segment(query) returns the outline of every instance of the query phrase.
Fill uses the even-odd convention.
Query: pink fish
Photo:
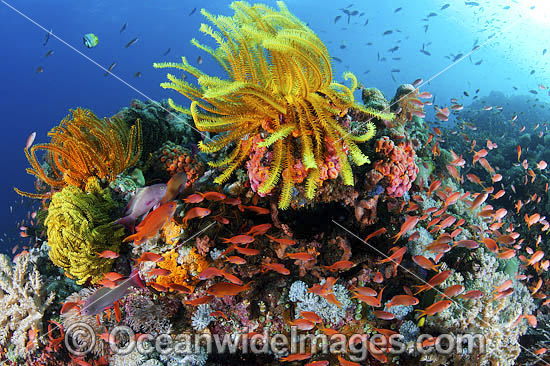
[[[156,184],[154,185],[148,186],[141,189],[134,195],[128,204],[125,214],[126,216],[116,221],[116,222],[126,226],[133,234],[135,227],[135,222],[137,218],[144,215],[161,201],[161,200],[165,195],[167,191],[167,184]]]
[[[36,132],[32,132],[27,139],[25,149],[29,149],[32,145],[34,142],[36,136]]]
[[[95,315],[109,308],[113,307],[114,303],[129,293],[132,286],[143,288],[145,287],[139,277],[137,270],[134,270],[127,279],[123,280],[119,285],[113,288],[103,287],[99,288],[91,295],[87,298],[81,310],[81,315]]]

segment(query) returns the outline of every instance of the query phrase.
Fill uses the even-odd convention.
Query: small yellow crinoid
[[[353,176],[349,159],[358,165],[370,162],[356,144],[371,139],[375,133],[374,123],[367,123],[364,135],[355,136],[336,118],[352,107],[372,116],[383,119],[392,119],[393,115],[369,109],[355,102],[353,93],[357,86],[357,78],[350,71],[343,76],[353,83],[350,87],[334,82],[330,58],[326,47],[316,34],[290,12],[282,2],[278,2],[279,11],[262,4],[250,5],[239,0],[230,4],[235,13],[233,17],[211,15],[203,9],[202,13],[219,31],[206,24],[201,24],[200,31],[212,37],[218,45],[215,50],[192,39],[192,44],[212,55],[227,73],[227,79],[210,76],[189,64],[184,56],[181,63],[155,63],[153,67],[181,69],[197,78],[198,87],[171,74],[166,75],[170,82],[161,83],[162,88],[174,89],[191,100],[190,109],[169,102],[176,110],[192,115],[198,130],[219,133],[214,138],[201,142],[199,146],[203,152],[214,153],[233,143],[235,147],[225,158],[209,164],[214,167],[227,166],[215,181],[222,184],[257,148],[267,148],[270,154],[269,172],[258,188],[258,193],[263,195],[272,191],[283,177],[279,203],[280,208],[287,208],[291,202],[294,186],[300,180],[292,178],[302,174],[291,171],[298,165],[306,171],[305,188],[306,198],[312,199],[321,180],[321,168],[327,156],[327,140],[341,166],[339,172],[345,184],[353,186]]]

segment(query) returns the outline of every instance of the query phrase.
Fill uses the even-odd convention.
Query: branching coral
[[[55,189],[70,185],[83,188],[91,176],[112,181],[127,168],[136,164],[141,154],[141,130],[139,120],[130,129],[123,120],[115,118],[98,119],[90,110],[78,108],[69,115],[56,127],[48,134],[51,138],[51,143],[37,144],[25,150],[26,157],[33,168],[27,168],[27,173],[34,175]],[[47,159],[51,167],[51,174],[48,174],[40,164],[36,154],[40,150],[47,152]],[[23,192],[16,190],[19,194],[36,197],[36,195]]]
[[[524,319],[516,325],[517,318],[523,314],[532,314],[535,307],[533,300],[527,288],[520,281],[513,284],[514,293],[509,296],[494,300],[494,289],[511,278],[503,272],[498,271],[498,263],[494,256],[479,250],[472,254],[472,271],[455,272],[441,285],[442,289],[459,283],[466,287],[466,291],[479,290],[485,294],[482,298],[455,302],[451,307],[427,319],[426,324],[430,329],[429,333],[436,330],[446,334],[455,334],[462,335],[466,334],[481,335],[486,345],[483,350],[477,346],[469,353],[465,355],[452,353],[446,355],[434,353],[424,355],[423,360],[436,364],[471,365],[515,365],[514,361],[519,355],[521,350],[518,338],[527,331],[527,323]]]
[[[215,181],[222,184],[246,160],[255,147],[266,147],[272,156],[266,178],[258,185],[258,193],[264,195],[275,189],[282,175],[282,183],[279,205],[283,209],[289,206],[295,184],[292,172],[297,164],[307,170],[305,197],[312,199],[320,182],[321,171],[327,155],[326,140],[330,139],[341,167],[340,173],[346,185],[353,185],[353,175],[346,148],[352,161],[359,165],[370,162],[356,144],[371,139],[375,133],[374,124],[368,122],[366,133],[360,136],[353,135],[334,118],[352,108],[358,109],[373,117],[390,120],[394,115],[366,108],[355,102],[353,94],[357,86],[356,77],[348,71],[343,77],[352,81],[351,88],[334,82],[329,54],[325,46],[315,33],[288,11],[283,2],[278,2],[279,12],[261,4],[251,5],[236,0],[231,6],[235,13],[234,17],[214,16],[202,9],[202,14],[221,31],[217,31],[202,23],[200,30],[216,40],[219,48],[213,49],[193,39],[192,44],[212,55],[229,75],[226,80],[210,76],[190,65],[184,56],[181,63],[154,63],[155,68],[174,68],[185,71],[196,77],[200,88],[170,74],[166,75],[170,81],[160,85],[164,88],[176,90],[192,101],[190,110],[170,102],[171,106],[184,113],[191,114],[198,129],[220,134],[210,141],[202,142],[198,148],[207,153],[217,152],[233,142],[237,145],[228,156],[209,164],[214,167],[228,166]]]
[[[98,182],[92,179],[85,192],[74,186],[69,186],[53,195],[45,222],[50,246],[50,258],[55,264],[65,269],[67,275],[76,278],[79,284],[85,283],[89,279],[93,282],[100,280],[103,274],[109,271],[113,260],[99,257],[97,253],[107,250],[117,251],[124,235],[124,228],[111,219],[110,214],[117,209],[117,203],[112,199],[108,189],[101,189]]]
[[[23,357],[36,349],[41,339],[38,334],[42,329],[42,318],[47,308],[53,301],[56,293],[50,293],[47,297],[40,274],[35,264],[30,261],[30,254],[20,254],[13,264],[10,258],[4,255],[0,255],[0,307],[2,311],[0,315],[0,344],[5,347],[9,346],[15,357]],[[30,332],[37,332],[34,341],[30,341]]]

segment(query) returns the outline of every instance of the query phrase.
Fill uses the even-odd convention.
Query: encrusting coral
[[[117,252],[124,236],[124,227],[114,222],[110,215],[119,207],[111,197],[109,189],[101,189],[97,180],[91,179],[86,192],[74,186],[68,186],[53,195],[45,222],[51,250],[49,254],[53,263],[65,269],[65,275],[77,279],[77,283],[82,284],[89,279],[94,283],[101,280],[103,274],[110,270],[113,259],[99,257],[98,253],[109,250]]]
[[[221,30],[221,34],[204,23],[199,30],[216,40],[219,46],[216,50],[192,40],[192,44],[212,55],[227,72],[229,79],[225,80],[208,75],[190,65],[184,56],[181,63],[154,63],[155,68],[174,68],[185,71],[196,77],[200,88],[170,74],[166,75],[170,81],[160,84],[164,88],[176,90],[192,101],[190,110],[176,105],[170,100],[171,106],[181,112],[191,114],[198,130],[221,133],[212,140],[200,142],[199,147],[205,153],[216,153],[233,142],[237,145],[228,155],[209,165],[215,167],[228,166],[214,181],[222,184],[247,159],[255,148],[267,148],[269,171],[257,190],[262,196],[274,190],[282,175],[282,185],[278,206],[285,209],[289,206],[296,182],[293,172],[295,165],[302,166],[307,173],[305,196],[312,200],[321,179],[322,169],[327,153],[326,140],[331,140],[341,168],[340,173],[346,185],[353,185],[353,173],[347,155],[358,165],[370,162],[356,144],[371,139],[375,133],[375,124],[367,122],[364,135],[355,136],[334,117],[346,113],[349,108],[358,109],[370,116],[390,121],[394,115],[361,106],[355,102],[353,94],[357,86],[356,76],[349,72],[343,77],[352,81],[351,88],[334,82],[329,54],[325,46],[315,33],[288,11],[283,2],[278,2],[279,12],[260,3],[252,6],[244,2],[236,1],[230,5],[235,12],[234,17],[214,16],[202,9],[202,14]]]
[[[42,341],[39,336],[42,329],[42,318],[46,310],[55,298],[55,293],[50,293],[47,297],[41,276],[36,265],[31,261],[29,253],[22,253],[12,262],[10,258],[5,255],[0,255],[0,310],[0,344],[5,347],[9,347],[9,351],[17,358],[25,357],[30,352],[36,350]]]
[[[185,247],[178,249],[174,249],[163,254],[164,260],[157,263],[158,267],[169,270],[171,273],[166,276],[158,276],[156,279],[156,283],[166,287],[172,284],[187,286],[194,286],[197,281],[197,276],[200,272],[208,267],[208,262],[201,256],[197,252],[195,248],[189,249]]]
[[[25,149],[26,156],[32,167],[27,169],[27,173],[35,176],[46,183],[54,189],[62,188],[68,185],[84,188],[90,176],[112,181],[121,173],[128,168],[136,164],[140,157],[141,151],[141,128],[138,120],[130,129],[123,120],[116,118],[110,118],[99,119],[90,110],[78,108],[71,111],[72,115],[65,117],[58,126],[48,133],[51,138],[50,143],[37,144]],[[39,162],[36,153],[41,150],[45,151],[52,172],[46,172]],[[22,195],[38,198],[44,196],[20,191],[16,188],[17,192]]]

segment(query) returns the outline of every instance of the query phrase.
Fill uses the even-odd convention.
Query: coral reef
[[[123,120],[130,126],[134,125],[139,121],[142,127],[142,131],[143,151],[141,157],[145,162],[157,148],[157,147],[170,140],[178,144],[186,146],[196,142],[200,136],[199,132],[194,128],[192,118],[179,112],[170,106],[167,100],[163,100],[158,102],[150,100],[142,101],[135,99],[130,102],[129,107],[122,108],[115,116]]]
[[[302,281],[297,280],[290,287],[288,296],[290,301],[296,303],[296,315],[309,311],[318,314],[326,323],[336,324],[342,321],[345,317],[347,312],[352,305],[347,289],[341,285],[337,284],[333,287],[335,297],[341,305],[339,306],[328,301],[324,298],[308,292],[308,286]]]
[[[158,276],[155,282],[161,285],[167,287],[171,284],[176,284],[185,286],[194,285],[196,282],[196,275],[209,266],[204,258],[198,254],[196,248],[182,247],[178,249],[174,249],[163,254],[164,260],[157,263],[158,267],[168,270],[172,273],[166,276]]]
[[[269,172],[257,189],[261,195],[273,191],[282,175],[282,186],[279,201],[279,208],[287,208],[290,203],[295,182],[292,178],[295,165],[302,166],[307,170],[306,197],[312,199],[320,182],[321,170],[327,154],[324,140],[331,139],[341,167],[341,175],[346,185],[353,185],[353,176],[348,157],[358,165],[370,162],[356,144],[371,139],[376,131],[373,123],[367,123],[367,133],[355,137],[333,117],[346,112],[350,108],[356,108],[374,117],[391,120],[392,115],[363,107],[354,101],[353,93],[357,85],[356,77],[348,72],[343,77],[353,80],[350,88],[333,81],[328,51],[316,34],[289,12],[282,2],[278,2],[279,11],[260,5],[251,6],[243,2],[235,1],[231,6],[235,13],[233,17],[216,17],[202,10],[202,14],[220,29],[222,33],[215,32],[210,26],[202,24],[201,31],[217,40],[220,48],[214,50],[193,40],[194,45],[211,54],[227,72],[229,80],[209,76],[189,64],[184,56],[181,63],[156,63],[155,68],[174,68],[183,70],[196,77],[201,89],[168,73],[169,82],[161,84],[162,88],[174,89],[193,101],[190,110],[171,104],[177,110],[192,115],[197,128],[203,131],[228,133],[200,143],[200,150],[209,153],[218,152],[234,141],[236,146],[231,153],[210,165],[215,167],[228,166],[214,181],[224,183],[239,165],[248,158],[255,147],[267,148],[269,159]],[[265,136],[261,141],[255,136]]]
[[[136,164],[141,154],[141,127],[139,121],[130,128],[122,120],[115,118],[109,118],[99,119],[89,110],[78,108],[71,111],[72,115],[68,115],[61,123],[48,134],[51,138],[50,143],[33,145],[30,149],[26,148],[25,153],[32,168],[27,169],[28,173],[34,175],[55,189],[64,188],[67,184],[83,189],[91,176],[112,181],[122,172]],[[41,150],[46,151],[51,170],[48,174],[41,166],[35,153]],[[25,193],[16,189],[19,194]]]
[[[403,142],[397,145],[385,135],[376,142],[376,152],[382,155],[383,159],[379,160],[374,163],[374,168],[384,176],[386,184],[386,194],[390,197],[401,197],[408,192],[416,178],[418,172],[418,168],[415,162],[415,151],[410,142]]]
[[[425,361],[431,361],[435,364],[446,364],[450,362],[459,365],[469,365],[473,363],[484,365],[488,364],[513,365],[520,352],[519,337],[527,331],[527,321],[521,321],[516,325],[517,318],[525,314],[531,314],[535,306],[527,288],[519,282],[514,283],[512,295],[496,300],[491,296],[495,289],[511,277],[498,270],[498,263],[494,257],[477,250],[472,256],[471,261],[472,270],[453,274],[441,285],[443,289],[458,284],[465,285],[466,291],[475,290],[480,290],[486,295],[481,298],[457,302],[450,307],[427,320],[427,328],[436,329],[442,333],[461,334],[474,334],[483,336],[485,344],[485,349],[475,348],[473,352],[463,355],[445,355],[429,354],[425,356]]]
[[[105,332],[105,328],[97,319],[95,315],[83,315],[78,307],[72,307],[67,311],[60,315],[64,330],[69,330],[73,327],[82,331],[71,332],[72,337],[68,340],[75,350],[86,351],[90,351],[94,356],[99,357],[103,356],[109,353],[109,348],[107,343],[100,336]],[[77,292],[73,293],[66,299],[66,303],[77,303],[82,302],[95,291],[89,288],[85,288]],[[87,330],[90,329],[91,333]]]
[[[108,250],[117,252],[124,236],[124,228],[114,222],[111,216],[119,207],[117,203],[111,197],[109,189],[101,189],[98,183],[92,179],[89,183],[86,192],[74,186],[68,186],[53,195],[45,222],[50,246],[50,259],[57,265],[65,269],[65,275],[77,279],[77,283],[82,284],[89,280],[93,283],[101,280],[103,274],[111,269],[113,259],[99,257],[98,253]]]
[[[204,168],[202,162],[197,159],[197,155],[192,153],[190,150],[185,148],[170,141],[167,141],[157,150],[152,154],[153,164],[153,169],[172,175],[183,172],[187,174],[187,180],[186,187],[191,186],[203,172]]]
[[[2,311],[0,315],[0,344],[8,349],[9,353],[15,358],[23,358],[43,344],[44,340],[40,338],[44,314],[55,298],[55,293],[46,293],[42,277],[36,265],[30,261],[31,254],[27,253],[22,253],[13,261],[5,255],[0,255],[0,307]]]
[[[172,325],[171,319],[178,309],[179,302],[176,299],[165,296],[157,298],[149,291],[142,289],[128,295],[124,300],[124,307],[125,313],[123,323],[128,325],[137,333],[143,333],[150,334],[154,336],[165,333],[170,333]]]

